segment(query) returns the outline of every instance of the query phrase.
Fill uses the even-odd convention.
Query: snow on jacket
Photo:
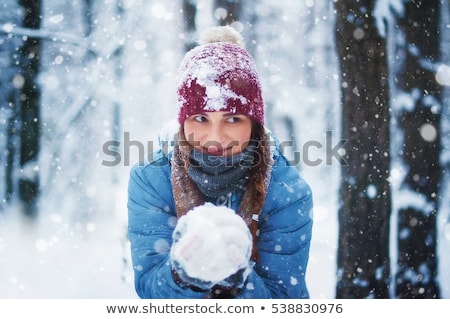
[[[312,230],[312,194],[310,188],[293,165],[292,166],[276,147],[273,153],[274,162],[271,172],[270,182],[264,206],[259,218],[259,235],[258,239],[259,261],[255,264],[244,288],[235,298],[251,298],[255,299],[268,298],[310,298],[305,280]],[[169,255],[173,232],[177,221],[171,178],[170,156],[159,150],[153,154],[152,160],[145,164],[137,164],[131,169],[128,190],[128,229],[134,273],[136,291],[139,297],[157,299],[204,298],[206,294],[181,287],[173,280]],[[242,193],[232,194],[230,207],[237,211],[242,197]]]

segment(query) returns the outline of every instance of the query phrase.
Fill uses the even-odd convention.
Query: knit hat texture
[[[256,123],[264,125],[264,105],[259,78],[254,59],[244,48],[244,42],[240,34],[230,26],[208,28],[200,37],[200,45],[187,52],[179,67],[177,87],[178,97],[178,121],[181,125],[189,117],[195,114],[200,114],[205,112],[224,111],[247,116]]]

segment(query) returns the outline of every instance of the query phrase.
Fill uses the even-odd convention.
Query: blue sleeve
[[[293,167],[275,167],[266,200],[265,207],[260,217],[258,246],[260,259],[256,264],[245,289],[240,297],[245,298],[292,298],[297,299],[310,298],[305,280],[313,225],[312,214],[313,203],[311,189]]]
[[[134,273],[135,287],[137,293],[140,298],[165,299],[190,298],[201,298],[204,294],[177,285],[172,278],[169,256],[170,247],[172,243],[172,235],[176,222],[176,217],[173,203],[169,169],[168,165],[164,166],[161,162],[157,165],[148,164],[144,166],[135,166],[131,169],[128,190],[128,232]]]

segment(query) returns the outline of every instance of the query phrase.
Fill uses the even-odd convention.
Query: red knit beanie
[[[188,117],[205,112],[216,111],[225,111],[247,116],[255,122],[264,125],[264,103],[262,98],[261,87],[254,59],[243,47],[243,41],[241,35],[230,26],[214,27],[205,31],[200,39],[200,45],[187,52],[179,68],[177,86],[179,111],[178,116],[178,122],[182,125]]]

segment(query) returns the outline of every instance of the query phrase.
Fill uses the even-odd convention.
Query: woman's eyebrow
[[[224,117],[238,116],[239,114],[231,112],[227,112],[229,113],[224,113],[223,116]]]

